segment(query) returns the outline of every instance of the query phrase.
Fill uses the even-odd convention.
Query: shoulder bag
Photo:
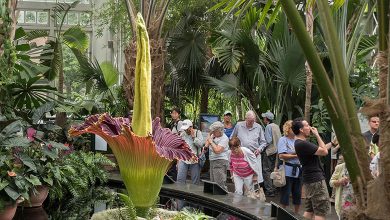
[[[279,167],[278,165],[279,163],[279,154],[276,155],[276,156],[274,172],[271,173],[270,177],[272,180],[274,186],[277,187],[282,187],[286,185],[285,167],[285,162],[283,159],[283,165]]]

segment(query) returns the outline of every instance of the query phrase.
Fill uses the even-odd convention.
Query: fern
[[[56,219],[83,219],[88,218],[90,213],[93,209],[93,204],[97,201],[109,202],[113,200],[114,197],[112,192],[108,188],[101,186],[108,181],[108,174],[103,169],[104,165],[116,166],[111,161],[102,154],[90,152],[75,152],[63,158],[63,163],[59,170],[61,178],[57,178],[58,182],[56,187],[52,187],[50,194],[50,203],[47,208],[47,212]],[[58,203],[63,204],[62,206],[58,206]]]

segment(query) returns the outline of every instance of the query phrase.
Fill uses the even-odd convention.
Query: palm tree
[[[50,68],[45,74],[45,77],[49,80],[53,80],[58,77],[58,82],[57,89],[60,94],[63,94],[64,88],[63,50],[62,46],[65,45],[71,49],[76,49],[84,53],[89,47],[89,40],[87,35],[83,29],[79,26],[75,26],[71,27],[64,31],[64,22],[67,15],[70,10],[78,5],[80,1],[76,1],[71,4],[63,3],[59,3],[53,8],[54,13],[52,16],[57,25],[56,27],[56,31],[54,36],[50,36],[48,32],[39,30],[32,31],[27,34],[26,40],[30,41],[38,38],[45,37],[49,39],[49,43],[53,49],[53,57],[49,64]],[[65,125],[66,119],[66,113],[62,112],[58,112],[56,115],[56,124],[62,127]],[[59,99],[61,101],[63,100],[60,96]]]
[[[219,80],[213,78],[209,78],[212,84],[222,92],[235,93],[243,97],[247,98],[252,108],[259,114],[269,109],[276,113],[278,122],[282,119],[283,115],[292,115],[294,110],[292,100],[298,100],[298,93],[303,90],[304,82],[304,58],[296,38],[289,32],[287,22],[285,18],[281,16],[275,26],[273,32],[263,33],[255,28],[260,15],[259,10],[252,8],[246,15],[240,27],[228,26],[224,27],[222,31],[217,31],[213,47],[213,52],[227,73],[236,75],[228,75]]]
[[[4,10],[0,10],[0,56],[2,56],[4,52],[4,48],[3,45],[7,40],[11,41],[14,37],[15,32],[16,28],[16,24],[17,20],[16,15],[17,0],[2,0],[0,1],[0,5]]]
[[[136,6],[134,0],[125,0],[128,16],[128,18],[132,28],[132,33],[133,39],[125,50],[125,57],[126,61],[125,66],[125,73],[123,81],[123,85],[126,93],[126,97],[129,105],[129,109],[133,109],[133,99],[134,93],[133,88],[134,82],[136,46],[135,38],[136,34],[136,15],[139,11],[144,19],[149,35],[150,45],[151,51],[152,71],[152,117],[161,117],[163,114],[163,101],[165,96],[164,85],[165,74],[164,69],[164,58],[166,55],[166,47],[164,39],[162,35],[164,20],[165,22],[168,7],[172,0],[140,0]]]
[[[304,116],[306,120],[306,121],[310,123],[311,119],[310,115],[311,105],[312,82],[313,80],[312,72],[309,65],[307,61],[305,62],[306,74],[306,87],[305,91],[306,93],[305,97]],[[313,30],[314,20],[313,13],[314,3],[309,4],[307,7],[306,14],[306,28],[312,40],[313,38]]]
[[[356,50],[350,50],[351,54],[342,52],[347,41],[341,41],[337,34],[334,22],[333,22],[328,1],[324,0],[317,1],[318,10],[325,41],[328,48],[329,56],[332,66],[335,82],[331,81],[307,32],[293,0],[283,0],[282,3],[283,8],[289,19],[291,24],[311,67],[319,89],[327,108],[338,138],[339,142],[343,149],[343,153],[353,186],[357,206],[356,215],[351,217],[353,219],[384,219],[388,217],[389,211],[389,194],[387,190],[389,183],[388,175],[389,171],[389,159],[388,154],[389,150],[388,145],[384,145],[381,155],[381,160],[385,163],[382,176],[373,181],[370,172],[368,168],[369,162],[366,156],[367,152],[365,146],[365,142],[360,133],[360,128],[356,113],[356,109],[349,83],[348,76],[353,59]],[[380,112],[384,114],[389,114],[388,104],[382,103],[375,108],[380,108]],[[387,189],[385,193],[378,192],[379,188]],[[362,6],[361,12],[365,10],[366,2]]]
[[[199,16],[195,15],[190,12],[185,12],[183,17],[172,31],[167,41],[168,45],[168,53],[171,59],[170,63],[172,67],[172,79],[177,79],[177,82],[172,82],[171,85],[177,85],[176,90],[179,91],[180,86],[181,90],[190,97],[194,97],[194,100],[199,100],[199,95],[201,98],[200,112],[207,112],[208,91],[209,87],[205,84],[203,75],[207,75],[206,69],[206,62],[209,56],[207,53],[208,49],[206,46],[206,36],[207,32],[199,21],[205,19]]]

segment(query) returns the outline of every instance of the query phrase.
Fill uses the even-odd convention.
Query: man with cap
[[[264,134],[266,142],[266,146],[264,150],[263,150],[261,154],[262,158],[263,173],[264,181],[264,187],[266,191],[266,196],[274,196],[275,191],[275,187],[274,187],[270,178],[270,174],[274,171],[277,149],[277,143],[281,137],[280,127],[277,124],[273,123],[274,118],[274,114],[269,111],[266,112],[261,114],[263,118],[263,123],[266,125]]]
[[[194,154],[199,155],[201,152],[203,144],[203,137],[201,131],[193,128],[193,123],[187,119],[182,122],[181,128],[181,132],[182,131],[180,135],[185,142],[187,143],[191,150]],[[190,170],[192,183],[195,184],[199,184],[200,180],[200,167],[198,162],[188,161],[178,161],[178,168],[177,183],[184,183],[186,182],[188,170]]]
[[[235,126],[232,122],[232,112],[228,110],[224,112],[223,122],[224,124],[224,132],[227,137],[230,138],[231,135],[233,131]]]

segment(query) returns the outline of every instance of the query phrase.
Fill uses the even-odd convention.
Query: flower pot
[[[0,211],[0,219],[3,220],[12,220],[16,212],[17,206],[16,204],[11,204],[13,205],[6,205],[4,209],[5,210]]]
[[[6,204],[3,210],[0,211],[0,220],[12,220],[16,212],[17,206],[20,203],[25,199],[21,198],[17,200],[16,203],[14,203]]]
[[[27,201],[26,200],[23,204],[24,207],[37,207],[42,206],[43,203],[47,197],[48,196],[49,188],[46,186],[40,185],[42,186],[38,186],[34,189],[38,190],[36,194],[32,193],[30,193],[30,198],[29,202]]]

